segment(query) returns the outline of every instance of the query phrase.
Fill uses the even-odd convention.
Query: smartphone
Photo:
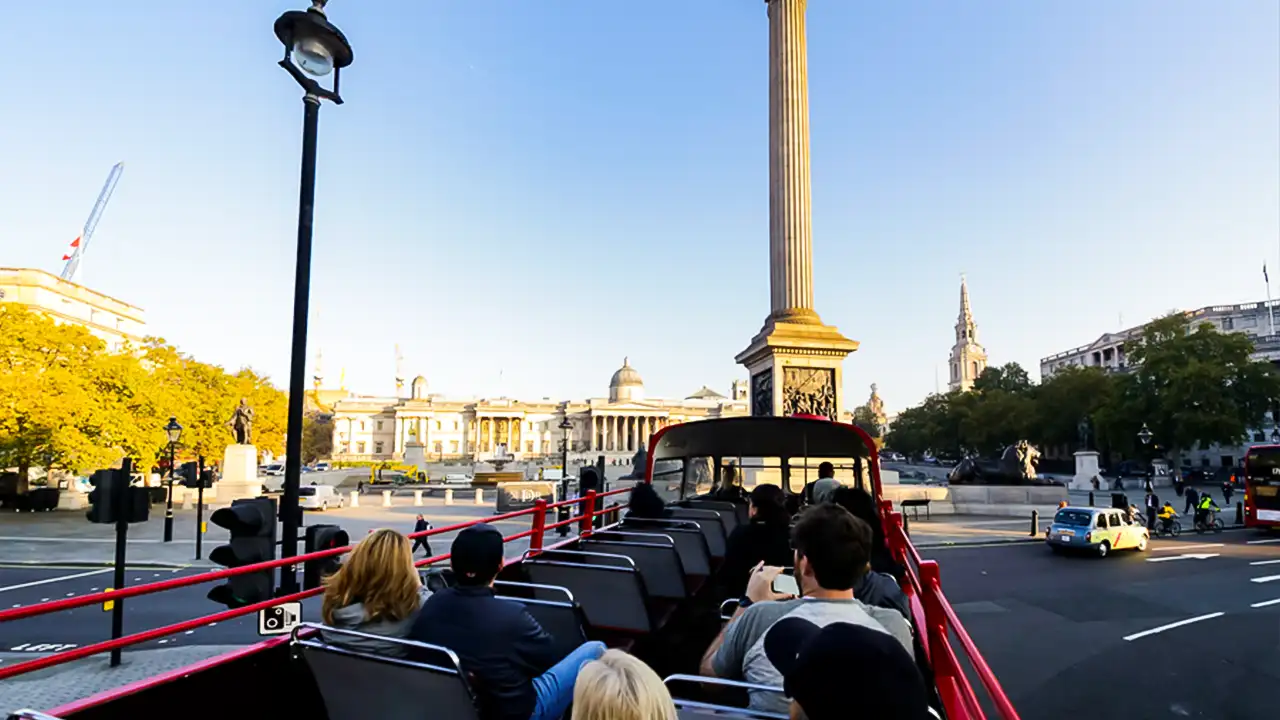
[[[797,581],[793,575],[785,574],[779,574],[774,580],[772,584],[772,589],[774,593],[799,597],[801,593]]]

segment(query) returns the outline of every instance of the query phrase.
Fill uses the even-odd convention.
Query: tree
[[[1032,390],[1033,385],[1025,369],[1015,362],[1011,362],[1001,366],[988,367],[975,379],[972,390],[981,393],[997,390],[1015,394],[1026,394]]]
[[[316,412],[307,414],[304,418],[302,443],[303,453],[302,461],[309,464],[321,459],[326,459],[331,456],[333,445],[333,419],[332,415]]]
[[[1241,441],[1250,427],[1258,426],[1280,393],[1280,380],[1268,363],[1253,361],[1254,342],[1243,333],[1219,333],[1212,325],[1202,324],[1192,330],[1185,315],[1172,314],[1148,324],[1139,340],[1126,344],[1126,353],[1134,370],[1118,380],[1113,402],[1101,413],[1107,437],[1115,449],[1137,450],[1136,436],[1145,422],[1153,434],[1155,442],[1170,451],[1175,468],[1180,462],[1181,450],[1215,444],[1232,445]]]
[[[1030,439],[1045,447],[1064,446],[1074,448],[1078,445],[1079,421],[1083,418],[1089,418],[1095,426],[1099,426],[1099,411],[1106,407],[1113,397],[1117,381],[1115,377],[1106,374],[1101,368],[1069,366],[1047,378],[1036,388],[1035,408],[1030,425]]]
[[[852,414],[852,419],[853,423],[865,431],[873,438],[881,438],[883,431],[878,419],[870,407],[864,404],[855,408]]]

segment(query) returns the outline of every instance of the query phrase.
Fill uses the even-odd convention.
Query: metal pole
[[[279,514],[283,527],[282,559],[297,556],[299,520],[299,491],[302,448],[303,412],[305,392],[305,368],[308,324],[309,296],[317,150],[318,120],[320,98],[308,93],[304,98],[304,130],[301,167],[294,302],[288,408],[285,477]],[[281,566],[279,587],[282,594],[291,594],[299,591],[295,566]]]
[[[169,466],[165,521],[164,520],[163,542],[171,542],[173,538],[173,524],[174,520],[173,509],[173,477],[175,469],[174,465],[175,461],[175,446],[173,442],[169,442]]]
[[[117,591],[124,588],[125,580],[128,524],[131,507],[129,503],[129,484],[131,480],[132,460],[126,457],[122,463],[115,489],[116,525],[116,539],[114,560],[113,586]],[[111,640],[117,640],[123,636],[123,600],[117,599],[113,604],[111,624]],[[110,666],[115,667],[121,664],[121,648],[112,649],[110,656]]]
[[[203,514],[204,466],[204,459],[201,454],[198,458],[198,476],[197,505],[195,559],[199,560],[202,556]]]

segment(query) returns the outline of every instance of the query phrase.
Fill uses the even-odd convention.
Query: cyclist
[[[1179,515],[1169,501],[1166,501],[1160,509],[1157,517],[1161,523],[1162,532],[1171,533],[1173,520]]]
[[[1195,522],[1198,526],[1202,524],[1207,525],[1211,523],[1213,514],[1220,511],[1212,497],[1207,492],[1200,495],[1196,510]]]

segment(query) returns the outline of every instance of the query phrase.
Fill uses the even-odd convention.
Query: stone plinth
[[[1099,453],[1095,451],[1082,450],[1074,453],[1076,469],[1070,487],[1074,490],[1094,490],[1092,482],[1095,477],[1100,478],[1101,474],[1099,463]],[[1100,480],[1100,489],[1105,489],[1105,482]]]
[[[221,478],[216,484],[218,501],[224,503],[237,499],[258,497],[262,492],[262,483],[257,474],[257,449],[251,445],[229,445],[225,452]]]
[[[751,377],[751,412],[753,416],[788,416],[798,414],[816,415],[838,420],[843,409],[843,387],[842,364],[845,357],[857,349],[858,343],[845,337],[834,327],[823,325],[819,322],[805,323],[782,321],[770,317],[747,349],[738,354],[734,360],[746,367]]]
[[[403,459],[404,464],[413,466],[420,471],[425,470],[426,465],[425,448],[424,444],[414,441],[410,441],[405,444]]]

